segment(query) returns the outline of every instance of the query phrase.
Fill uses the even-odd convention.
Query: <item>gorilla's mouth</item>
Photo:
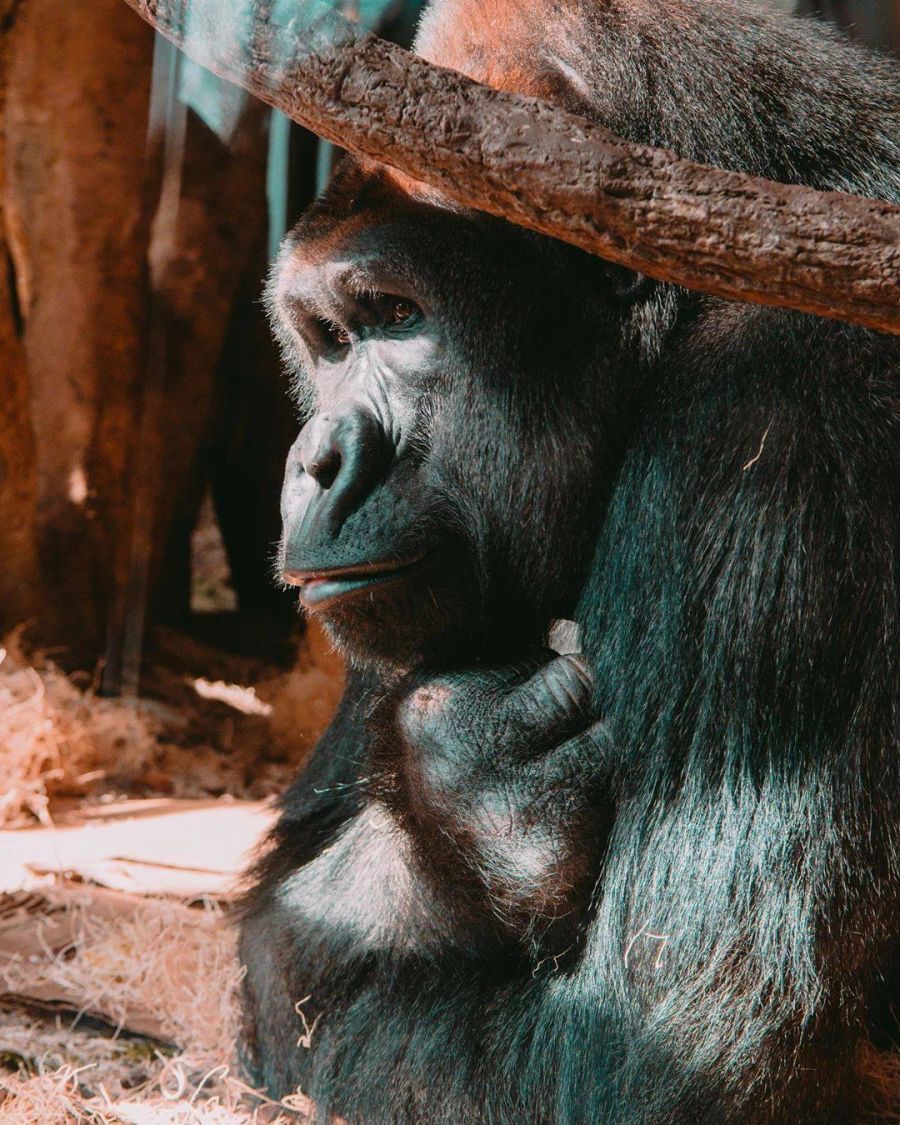
[[[346,597],[380,586],[400,581],[420,572],[425,568],[429,557],[426,553],[403,559],[362,563],[344,567],[306,571],[285,570],[284,579],[288,584],[297,587],[301,604],[310,611],[319,611]]]

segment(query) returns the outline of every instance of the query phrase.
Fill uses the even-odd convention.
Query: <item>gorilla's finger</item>
[[[545,647],[537,647],[526,651],[513,662],[505,664],[479,666],[465,670],[461,675],[470,691],[479,692],[492,699],[505,695],[522,687],[551,662],[558,658],[558,654],[552,649]]]
[[[540,800],[559,799],[566,805],[583,802],[586,794],[593,794],[590,803],[596,812],[602,805],[613,807],[614,791],[611,785],[615,759],[612,753],[612,742],[603,723],[597,723],[584,732],[521,764],[519,769],[526,780],[521,783]]]
[[[593,681],[589,667],[580,655],[570,654],[557,657],[546,663],[527,679],[506,692],[498,707],[498,723],[503,741],[527,757],[530,752],[538,752],[573,737],[584,730],[592,720],[591,708]]]
[[[435,672],[418,670],[412,673],[401,687],[401,691],[409,697],[416,695],[446,710],[451,710],[459,716],[475,714],[487,720],[494,715],[497,704],[511,692],[522,686],[558,655],[553,650],[542,648],[530,651],[513,663],[494,665],[481,665]]]

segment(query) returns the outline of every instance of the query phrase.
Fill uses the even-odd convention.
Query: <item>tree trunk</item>
[[[4,136],[3,214],[19,296],[21,337],[33,422],[36,511],[33,531],[37,553],[38,632],[41,638],[70,647],[78,660],[101,651],[105,611],[123,564],[117,533],[125,521],[144,348],[146,243],[143,187],[152,33],[122,15],[119,0],[98,0],[75,5],[59,0],[20,0],[4,34],[5,88],[2,111]],[[20,446],[28,428],[21,416],[15,426]]]
[[[30,619],[37,610],[35,522],[35,504],[36,498],[34,445],[29,404],[27,373],[24,352],[19,334],[20,324],[11,258],[0,227],[0,404],[0,535],[2,539],[0,558],[0,641],[4,631],[15,623]]]
[[[239,282],[266,242],[267,108],[248,98],[224,140],[195,114],[184,110],[185,144],[178,152],[174,194],[160,202],[162,175],[160,136],[148,137],[154,34],[118,0],[0,0],[0,521],[0,633],[30,617],[35,641],[65,648],[64,662],[90,668],[104,652],[119,660],[127,619],[142,622],[156,584],[168,619],[186,613],[189,578],[164,556],[167,549],[184,563],[201,481],[215,375]],[[272,533],[267,526],[267,540],[256,545],[263,574]]]
[[[162,574],[154,599],[159,615],[172,622],[185,618],[189,608],[188,539],[202,495],[207,468],[215,377],[238,291],[247,263],[266,242],[266,165],[268,110],[260,103],[249,98],[227,146],[192,112],[188,118],[182,186],[174,242],[156,292],[167,324],[165,405],[160,415],[161,430],[153,436],[158,445],[156,478],[160,485],[152,526],[152,574]],[[259,300],[266,266],[262,260],[256,277],[254,299]]]

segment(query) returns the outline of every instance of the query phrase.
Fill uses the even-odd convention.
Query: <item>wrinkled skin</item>
[[[341,646],[360,661],[402,668],[434,658],[444,663],[500,646],[514,653],[544,639],[548,619],[573,613],[592,553],[596,516],[608,487],[608,473],[596,471],[617,456],[618,428],[629,408],[628,363],[614,369],[622,330],[615,318],[633,299],[621,274],[586,256],[480,216],[459,216],[410,199],[382,170],[347,162],[324,198],[303,219],[283,251],[268,299],[288,361],[298,373],[297,396],[313,410],[289,457],[282,500],[284,526],[281,567],[307,609],[319,615]],[[506,274],[484,275],[485,254],[541,281],[522,293],[509,290]],[[556,559],[546,546],[556,535],[572,545],[569,559]],[[598,433],[593,417],[607,416],[609,425]],[[567,441],[558,441],[563,418]]]

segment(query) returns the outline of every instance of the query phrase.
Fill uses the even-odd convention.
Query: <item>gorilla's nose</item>
[[[299,458],[303,470],[325,495],[319,495],[313,503],[320,518],[326,520],[332,533],[336,533],[352,510],[367,496],[389,463],[391,451],[385,433],[378,419],[361,405],[315,415],[305,426],[299,438]]]

